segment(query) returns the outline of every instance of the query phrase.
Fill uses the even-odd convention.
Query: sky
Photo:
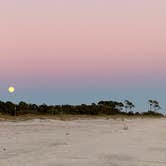
[[[114,100],[123,101],[126,99],[133,101],[137,107],[136,110],[141,111],[148,109],[147,99],[155,99],[160,101],[163,111],[166,107],[165,101],[166,95],[165,91],[166,79],[166,49],[165,45],[166,41],[166,0],[160,0],[90,0],[30,0],[26,1],[18,0],[0,0],[0,7],[0,99],[5,101],[9,100],[15,102],[23,101],[40,104],[44,103],[49,104],[75,104],[86,103],[88,104],[102,100]],[[8,86],[13,86],[17,89],[14,94],[9,94],[7,91]]]

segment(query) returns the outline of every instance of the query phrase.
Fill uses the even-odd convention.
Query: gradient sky
[[[0,91],[0,98],[5,101],[10,100],[16,102],[22,100],[33,103],[62,104],[69,104],[90,103],[95,102],[101,99],[106,100],[117,100],[121,101],[128,99],[136,103],[137,109],[141,111],[148,108],[147,101],[149,98],[160,100],[163,110],[166,106],[165,102],[166,94],[165,90],[166,78],[166,20],[166,0],[160,0],[90,0],[30,0],[26,1],[20,0],[5,0],[0,2],[0,74],[1,78]],[[11,85],[15,86],[17,93],[10,95],[7,92],[7,87]]]

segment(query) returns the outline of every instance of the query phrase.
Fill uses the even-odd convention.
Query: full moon
[[[8,88],[9,93],[14,93],[15,92],[15,88],[11,86]]]

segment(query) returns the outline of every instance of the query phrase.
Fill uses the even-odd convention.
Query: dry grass
[[[61,115],[41,115],[29,114],[16,116],[12,116],[8,115],[0,114],[0,121],[23,121],[35,119],[50,119],[57,120],[68,121],[82,119],[105,119],[107,120],[112,119],[116,120],[117,119],[122,119],[120,120],[125,121],[125,119],[135,119],[142,118],[140,119],[152,118],[157,119],[162,117],[152,116],[134,116],[118,115],[69,115],[65,114]]]

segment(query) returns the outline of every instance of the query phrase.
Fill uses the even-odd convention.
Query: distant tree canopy
[[[148,111],[152,111],[156,112],[156,111],[161,109],[161,107],[158,101],[156,100],[148,100],[149,106],[150,106],[150,110]]]
[[[124,101],[124,105],[126,112],[129,110],[131,112],[134,107],[135,109],[135,105],[131,102],[132,101],[126,100]]]
[[[48,114],[53,115],[61,115],[65,114],[78,115],[125,115],[134,116],[132,115],[141,116],[148,115],[159,116],[163,116],[162,114],[155,112],[161,108],[158,101],[153,100],[149,100],[150,107],[150,111],[142,113],[136,112],[135,114],[132,110],[135,106],[131,101],[125,100],[124,103],[116,101],[104,101],[102,100],[97,103],[93,103],[89,105],[84,104],[78,105],[51,105],[41,104],[43,105],[29,104],[27,103],[22,101],[18,104],[13,103],[9,101],[7,102],[0,101],[0,113],[2,114],[6,114],[16,116],[28,114],[35,114],[44,115]]]
[[[97,103],[99,104],[97,105],[107,106],[113,109],[114,110],[122,110],[124,106],[125,105],[121,102],[113,101],[101,101]]]

